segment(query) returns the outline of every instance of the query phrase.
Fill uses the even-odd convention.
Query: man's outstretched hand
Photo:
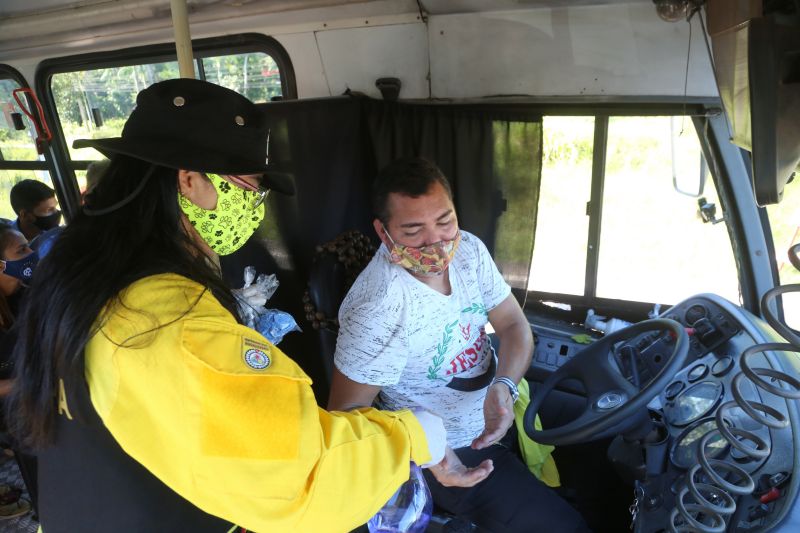
[[[445,451],[444,459],[439,463],[429,468],[430,472],[434,475],[438,482],[447,487],[471,487],[487,478],[489,474],[493,471],[493,462],[489,459],[485,460],[479,465],[473,468],[469,468],[464,465],[452,449],[448,446]]]
[[[514,422],[514,404],[508,389],[503,383],[496,383],[489,388],[484,403],[484,412],[485,426],[483,432],[472,442],[471,447],[477,450],[488,447],[502,438]]]

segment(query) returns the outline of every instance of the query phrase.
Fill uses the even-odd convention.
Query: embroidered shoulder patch
[[[249,339],[244,339],[243,346],[243,358],[245,363],[250,367],[256,370],[262,370],[267,368],[271,363],[269,346]]]

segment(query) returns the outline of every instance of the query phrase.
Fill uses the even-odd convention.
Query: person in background
[[[86,171],[86,185],[83,194],[84,196],[90,192],[97,184],[101,178],[109,168],[110,162],[107,158],[102,160],[94,161],[89,164]]]
[[[15,348],[15,382],[7,407],[14,415],[12,433],[39,453],[39,510],[43,533],[86,531],[226,533],[234,524],[258,532],[348,531],[368,520],[409,476],[409,462],[436,464],[443,459],[445,435],[441,419],[423,411],[384,412],[370,408],[338,413],[319,409],[307,375],[295,362],[255,331],[242,325],[234,296],[219,275],[219,256],[237,251],[263,222],[267,191],[294,194],[291,178],[274,172],[266,161],[268,129],[263,111],[240,94],[212,83],[191,79],[176,79],[156,83],[140,92],[120,138],[75,140],[74,148],[93,147],[112,158],[110,166],[38,268],[20,319],[20,336]],[[485,478],[491,468],[469,470],[459,464],[442,473],[443,482],[468,486]]]
[[[12,352],[17,339],[16,330],[12,328],[16,321],[25,287],[30,281],[38,261],[37,253],[30,248],[26,239],[10,222],[0,222],[0,404],[7,397],[13,387],[13,365]],[[31,508],[30,502],[20,497],[21,492],[16,488],[0,485],[0,518],[8,518],[27,513]],[[11,439],[4,443],[12,450],[29,493],[35,504],[37,491],[36,474],[36,458],[21,451]],[[5,432],[6,428],[4,413],[0,410],[0,431]]]
[[[59,226],[61,219],[61,212],[58,208],[58,203],[55,197],[55,191],[44,183],[31,179],[25,179],[15,184],[10,191],[10,200],[11,206],[17,217],[14,223],[18,231],[22,233],[27,241],[31,241],[42,233]]]

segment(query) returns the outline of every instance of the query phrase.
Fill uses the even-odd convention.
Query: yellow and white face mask
[[[228,255],[238,250],[252,236],[266,215],[262,192],[246,190],[231,184],[219,175],[206,173],[217,192],[217,204],[215,209],[208,210],[195,205],[178,192],[178,202],[189,221],[205,242],[219,255]]]
[[[389,262],[400,265],[414,275],[431,276],[441,275],[448,267],[452,260],[461,241],[461,234],[458,230],[453,238],[421,247],[413,247],[396,243],[384,226],[384,231],[392,245],[390,251]]]

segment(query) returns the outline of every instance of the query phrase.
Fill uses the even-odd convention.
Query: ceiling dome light
[[[663,20],[669,22],[677,22],[682,20],[686,20],[691,12],[690,1],[688,0],[653,0],[658,16]]]

